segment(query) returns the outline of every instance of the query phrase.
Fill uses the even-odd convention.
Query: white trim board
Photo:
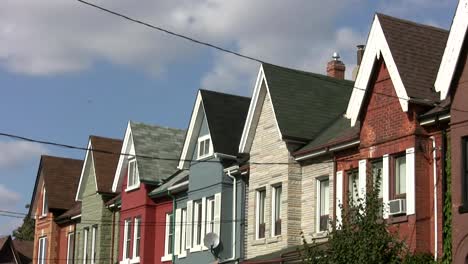
[[[92,168],[88,168],[93,170],[95,177],[96,192],[98,190],[97,185],[96,173],[95,172],[93,154],[91,150],[92,149],[92,145],[91,138],[89,138],[88,142],[87,149],[84,161],[82,168],[78,187],[76,193],[75,197],[75,201],[81,201],[82,190],[85,186],[81,185],[83,184],[83,178],[85,177],[85,173],[88,173],[88,175],[86,175],[86,179],[89,175],[89,172],[87,171],[88,165],[88,162],[92,162],[88,166],[92,166]]]
[[[279,126],[277,121],[276,114],[273,103],[271,99],[270,93],[267,80],[264,71],[262,64],[259,71],[254,89],[252,98],[243,131],[239,146],[239,153],[246,153],[250,152],[250,148],[252,144],[255,131],[259,118],[261,113],[262,107],[259,107],[259,104],[263,105],[264,100],[268,94],[270,97],[270,102],[274,117],[275,122],[278,132],[280,139],[283,139]],[[265,87],[265,89],[261,88]]]
[[[112,191],[115,192],[120,191],[116,189],[118,189],[122,181],[122,177],[125,175],[127,162],[128,162],[128,156],[124,155],[120,155],[114,179],[112,186]],[[130,122],[129,120],[127,127],[122,147],[121,153],[132,155],[136,156],[132,136],[132,134]]]
[[[440,93],[440,99],[443,100],[447,97],[454,74],[456,69],[463,45],[468,26],[468,0],[460,0],[452,23],[448,39],[434,86],[436,91]]]
[[[354,88],[347,109],[346,116],[351,119],[351,126],[355,125],[360,113],[366,92],[369,85],[376,62],[382,56],[385,62],[401,106],[404,112],[408,112],[408,100],[410,99],[407,93],[386,39],[377,15],[376,14],[367,40],[366,47],[359,71],[356,79]]]

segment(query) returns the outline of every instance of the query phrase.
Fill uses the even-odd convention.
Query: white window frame
[[[193,233],[192,242],[192,246],[190,250],[190,252],[196,252],[202,250],[202,243],[204,230],[204,216],[203,218],[204,212],[204,208],[203,203],[204,199],[200,199],[200,200],[193,201],[193,230],[192,235]],[[200,231],[200,243],[197,244],[197,240],[199,233]],[[202,215],[200,216],[199,217],[200,209]],[[200,223],[199,218],[201,216],[201,223]],[[199,223],[200,225],[200,230],[198,229]]]
[[[276,214],[277,206],[276,201],[277,189],[280,188],[282,189],[282,185],[280,184],[276,184],[271,186],[272,193],[271,197],[272,201],[271,206],[271,237],[281,236],[281,232],[279,235],[275,235],[276,231]],[[281,221],[281,203],[283,199],[282,198],[282,191],[281,189],[280,206],[280,211],[279,218]]]
[[[89,230],[86,226],[86,228],[84,228],[83,233],[84,231],[84,235],[83,252],[83,264],[86,264],[87,262],[87,254],[88,238]]]
[[[197,160],[203,159],[209,157],[213,155],[213,148],[211,136],[208,134],[209,135],[205,135],[198,138],[197,151]],[[201,155],[200,154],[201,143],[207,141],[205,140],[209,140],[209,150],[208,152]]]
[[[138,170],[137,163],[136,159],[132,158],[133,159],[129,159],[127,169],[127,186],[125,191],[128,191],[126,192],[133,190],[138,189],[140,185],[140,182]],[[134,166],[133,171],[134,175],[132,176],[133,182],[132,180],[132,185],[130,180],[131,178],[131,174],[130,172],[131,166]]]
[[[169,235],[171,231],[171,226],[172,222],[171,219],[171,215],[174,213],[172,212],[168,213],[166,213],[166,224],[165,237],[164,256],[161,257],[161,261],[171,261],[172,259],[172,254],[169,254],[169,250],[172,245],[169,245]],[[174,241],[174,232],[173,235],[172,233]]]
[[[320,230],[321,204],[322,199],[321,194],[321,184],[324,180],[329,182],[328,192],[329,197],[328,198],[328,206],[327,211],[328,209],[329,220],[330,218],[330,212],[329,214],[330,208],[330,178],[327,176],[321,176],[323,177],[318,177],[316,180],[316,186],[317,192],[316,190],[317,195],[316,202],[316,233],[322,233],[328,231],[326,230]]]
[[[97,253],[96,250],[97,230],[97,226],[95,225],[93,226],[92,227],[92,235],[91,252],[91,264],[95,264],[96,262],[96,257]]]
[[[41,217],[43,217],[47,216],[48,210],[48,204],[46,198],[46,189],[44,185],[43,189],[42,200]]]
[[[74,259],[74,248],[75,236],[75,232],[69,232],[67,235],[67,259],[66,263],[68,264],[72,264]],[[69,247],[71,246],[71,243],[73,243],[73,248]]]
[[[128,248],[127,247],[127,242],[129,238],[130,230],[130,225],[131,219],[125,219],[124,222],[124,231],[123,248],[122,257],[122,261],[128,260],[130,256],[127,255]]]
[[[132,259],[131,263],[139,263],[140,261],[140,252],[139,252],[141,249],[141,217],[139,216],[134,218],[133,235],[133,242]],[[137,242],[139,242],[138,249],[137,251]],[[137,255],[138,252],[138,257]]]
[[[182,208],[181,211],[181,220],[180,233],[181,231],[180,240],[180,245],[178,255],[178,259],[186,257],[187,254],[186,249],[186,242],[187,222],[187,208]]]
[[[216,212],[215,211],[216,206],[215,205],[215,197],[213,196],[206,199],[206,233],[215,232],[215,216]]]
[[[265,192],[265,195],[263,203],[263,219],[265,226],[266,224],[265,214],[266,204],[266,196],[267,196],[265,188],[261,188],[256,190],[256,202],[255,206],[256,210],[255,221],[255,239],[257,240],[266,238],[266,233],[265,231],[265,236],[262,238],[259,237],[260,215],[260,194],[261,192]]]
[[[47,236],[43,236],[45,237],[40,237],[38,243],[39,243],[38,248],[38,264],[46,264],[47,262],[47,258],[46,260],[47,254]]]

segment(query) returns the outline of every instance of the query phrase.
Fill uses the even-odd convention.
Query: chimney
[[[365,45],[357,45],[357,64],[355,68],[353,69],[352,78],[353,80],[357,80],[356,79],[360,66],[364,53],[365,49]]]
[[[336,52],[334,52],[332,58],[334,59],[327,63],[327,74],[330,78],[331,77],[339,79],[344,79],[345,75],[345,66],[343,62],[339,60],[340,58],[339,54]]]

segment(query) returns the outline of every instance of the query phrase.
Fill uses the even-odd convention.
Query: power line
[[[17,212],[6,210],[1,210],[0,208],[0,213],[5,213],[19,215],[25,216],[28,214],[24,213]]]

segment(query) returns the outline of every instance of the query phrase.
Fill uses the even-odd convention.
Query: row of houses
[[[454,263],[464,263],[468,255],[468,79],[466,30],[468,26],[468,0],[460,0],[450,31],[380,14],[375,15],[366,45],[358,48],[358,67],[354,81],[344,80],[345,66],[336,55],[327,65],[327,76],[262,63],[251,98],[204,90],[198,92],[186,131],[129,121],[123,140],[90,136],[84,161],[42,155],[31,203],[30,215],[36,219],[34,256],[34,263],[278,263],[302,244],[302,234],[308,240],[327,241],[330,219],[341,221],[340,206],[352,199],[362,198],[375,184],[378,174],[382,177],[380,197],[384,206],[383,217],[391,230],[397,230],[412,252],[427,252],[439,259],[443,253],[444,202],[448,192],[452,197],[452,241]],[[449,156],[451,167],[445,166]]]

